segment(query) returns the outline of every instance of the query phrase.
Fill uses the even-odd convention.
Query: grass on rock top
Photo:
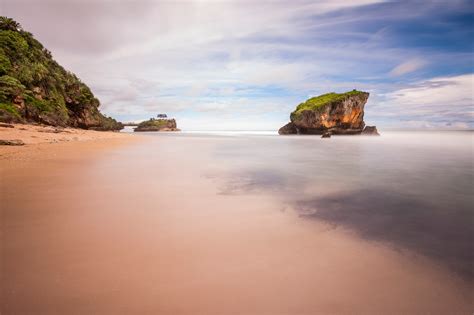
[[[300,104],[296,107],[295,111],[292,112],[292,116],[294,115],[298,115],[306,110],[317,110],[323,107],[323,106],[331,104],[335,102],[341,101],[350,96],[354,96],[364,94],[365,92],[354,90],[349,92],[341,93],[335,93],[333,92],[321,95],[311,98],[304,102]]]
[[[139,124],[138,127],[159,127],[159,128],[167,126],[168,122],[168,120],[166,119],[149,119],[151,120],[144,121]]]

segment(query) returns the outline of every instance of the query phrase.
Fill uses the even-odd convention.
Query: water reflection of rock
[[[374,189],[339,193],[315,199],[310,199],[295,202],[295,207],[302,217],[319,219],[330,223],[347,227],[355,231],[363,238],[378,241],[386,241],[398,246],[408,248],[446,265],[450,268],[472,280],[474,276],[473,264],[474,256],[472,215],[470,209],[460,207],[456,209],[445,209],[436,205],[407,196]]]
[[[220,184],[219,194],[229,195],[244,194],[273,194],[283,202],[292,206],[302,218],[318,219],[335,226],[340,226],[353,230],[364,239],[389,243],[399,249],[405,248],[430,258],[437,262],[445,265],[470,281],[474,280],[474,272],[472,265],[474,258],[474,247],[472,241],[474,234],[471,211],[467,206],[458,205],[458,209],[446,209],[445,205],[436,204],[398,192],[374,188],[313,196],[303,194],[306,184],[300,177],[296,188],[294,180],[290,179],[283,173],[268,169],[244,171],[219,178]]]

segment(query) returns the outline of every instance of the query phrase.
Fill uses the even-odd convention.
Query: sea
[[[296,211],[302,220],[317,220],[355,232],[361,239],[371,242],[380,242],[397,250],[410,250],[428,258],[470,281],[474,280],[474,202],[473,131],[382,131],[380,136],[333,136],[328,139],[310,135],[279,136],[275,131],[184,131],[159,133],[139,133],[154,139],[148,149],[155,152],[171,149],[177,154],[202,163],[202,176],[218,184],[218,193],[230,195],[262,195],[276,197],[284,208]]]

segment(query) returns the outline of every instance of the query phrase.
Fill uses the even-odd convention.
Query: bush
[[[12,122],[21,122],[22,120],[21,116],[18,112],[16,108],[13,104],[1,103],[0,104],[0,121],[5,122],[11,123]]]
[[[6,55],[4,51],[0,47],[0,75],[4,75],[11,71],[12,66],[10,60]]]

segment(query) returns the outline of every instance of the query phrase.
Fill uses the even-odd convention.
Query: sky
[[[58,62],[88,85],[101,102],[101,111],[121,121],[139,121],[164,113],[177,119],[178,126],[184,130],[275,130],[288,122],[290,112],[300,103],[310,97],[329,92],[343,92],[354,89],[370,92],[370,97],[365,109],[365,123],[385,129],[474,129],[474,69],[474,1],[401,1],[391,2],[374,0],[319,1],[173,1],[51,0],[0,0],[0,14],[14,18],[48,48]]]

